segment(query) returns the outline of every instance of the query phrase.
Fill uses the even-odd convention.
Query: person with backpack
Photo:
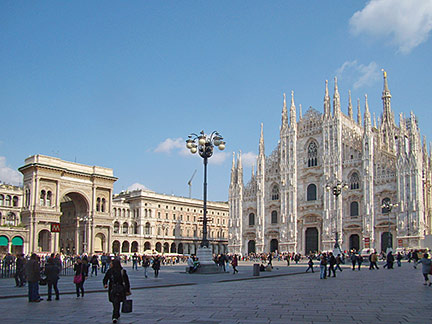
[[[120,303],[125,301],[127,296],[131,295],[129,279],[125,269],[123,269],[119,259],[113,259],[110,264],[110,268],[108,270],[105,274],[103,281],[104,288],[108,288],[108,300],[112,303],[113,307],[112,322],[117,323],[120,316]]]

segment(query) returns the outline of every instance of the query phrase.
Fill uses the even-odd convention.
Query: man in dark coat
[[[15,278],[16,286],[19,287],[23,287],[25,282],[25,273],[24,268],[26,261],[24,257],[24,254],[17,254],[16,259],[16,269]]]
[[[29,302],[39,302],[44,299],[41,299],[39,293],[39,280],[41,279],[40,274],[41,269],[40,269],[38,256],[34,253],[30,256],[30,260],[26,263],[25,270],[26,275],[28,283],[28,294]]]
[[[331,271],[333,273],[333,277],[336,277],[336,274],[334,266],[336,265],[336,259],[331,251],[330,253],[329,251],[329,262],[328,277],[332,276],[331,275]]]
[[[46,276],[48,288],[48,297],[47,301],[51,301],[52,299],[52,289],[53,287],[56,295],[56,300],[59,300],[59,291],[57,285],[59,278],[60,269],[59,269],[54,258],[50,257],[47,261],[47,263],[45,266],[45,270],[44,272]]]

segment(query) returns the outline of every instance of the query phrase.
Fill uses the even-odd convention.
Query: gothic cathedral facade
[[[425,237],[430,237],[432,208],[431,189],[431,155],[427,153],[426,139],[421,143],[419,127],[415,116],[412,112],[408,118],[401,114],[397,126],[391,106],[391,95],[388,85],[386,72],[384,72],[384,88],[382,93],[383,111],[378,123],[371,117],[366,95],[362,119],[359,100],[357,104],[357,118],[354,118],[350,93],[348,107],[348,116],[342,113],[337,81],[335,77],[333,100],[330,99],[327,80],[325,90],[323,115],[311,107],[302,117],[301,106],[297,120],[293,92],[288,113],[285,96],[282,113],[282,122],[278,146],[269,156],[265,155],[263,128],[262,124],[256,168],[249,182],[244,185],[241,153],[233,157],[229,195],[230,222],[229,227],[229,249],[231,253],[299,252],[304,254],[317,251],[332,250],[337,239],[342,250],[374,249],[380,252],[390,246],[394,248],[419,248],[425,245]],[[338,181],[344,185],[339,196],[333,193],[332,187]]]

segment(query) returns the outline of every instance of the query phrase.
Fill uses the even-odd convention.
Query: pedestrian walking
[[[314,265],[312,256],[309,256],[308,265],[308,269],[307,267],[306,272],[310,271],[308,270],[311,269],[311,272],[314,273],[313,265]]]
[[[148,257],[144,256],[143,257],[142,262],[142,266],[144,270],[144,275],[146,279],[148,276],[148,269],[150,265],[150,259]]]
[[[352,269],[354,271],[355,271],[355,267],[357,262],[357,256],[354,250],[351,255]]]
[[[90,263],[92,267],[91,273],[91,277],[92,277],[94,273],[96,277],[97,276],[97,272],[99,265],[99,261],[97,255],[93,255],[90,261]]]
[[[387,267],[387,269],[393,269],[394,257],[391,250],[390,252],[389,250],[389,252],[386,257],[386,265],[383,267]]]
[[[160,269],[161,261],[159,256],[155,256],[153,259],[153,262],[152,267],[154,271],[154,274],[155,278],[158,278],[159,273]]]
[[[83,262],[80,257],[77,257],[76,262],[74,266],[75,275],[74,276],[74,282],[76,286],[76,294],[78,299],[80,296],[80,291],[81,293],[81,297],[84,297],[84,287],[85,277],[86,271],[85,273],[86,266]]]
[[[236,273],[238,273],[237,267],[238,265],[238,260],[236,255],[234,254],[231,264],[233,269],[233,276]]]
[[[320,258],[320,279],[326,279],[326,273],[327,257],[326,253],[322,253],[322,254]]]
[[[138,256],[135,252],[132,257],[132,270],[136,269],[134,270],[138,271]]]
[[[120,303],[125,301],[127,296],[131,295],[129,279],[125,269],[123,269],[121,265],[120,260],[115,259],[110,262],[110,267],[106,273],[103,280],[103,284],[105,288],[108,288],[108,298],[111,303],[113,307],[112,320],[113,323],[117,323],[120,316]]]
[[[374,268],[379,269],[378,265],[377,267],[378,256],[376,252],[374,250],[374,252],[370,254],[369,259],[370,263],[369,270],[373,270]]]
[[[16,287],[23,287],[25,283],[25,273],[24,269],[26,261],[24,257],[24,254],[21,253],[16,255],[16,268],[15,279]]]
[[[101,257],[101,271],[102,273],[106,273],[107,269],[108,259],[108,255],[107,257],[106,253],[103,253]]]
[[[30,256],[30,260],[26,263],[25,270],[26,275],[28,284],[28,296],[29,302],[39,302],[43,300],[39,294],[39,281],[41,278],[40,273],[41,271],[39,263],[39,257],[34,253]]]
[[[401,262],[403,258],[402,254],[399,252],[398,253],[396,257],[398,267],[401,267]]]
[[[417,267],[417,264],[419,261],[418,251],[416,250],[414,250],[412,254],[413,266],[416,270]]]
[[[44,273],[46,276],[48,291],[48,296],[47,301],[51,301],[52,299],[52,290],[54,287],[56,298],[54,299],[59,300],[59,292],[57,284],[58,283],[60,270],[56,263],[54,258],[50,257],[47,261],[45,268]]]
[[[334,266],[336,265],[336,259],[331,251],[330,253],[329,251],[328,264],[329,262],[328,277],[331,277],[331,272],[333,272],[333,277],[336,277],[336,274]]]
[[[339,253],[336,258],[336,268],[334,269],[339,269],[342,273],[342,270],[340,266],[340,265],[342,262],[341,256]]]
[[[430,258],[429,260],[429,255],[426,253],[424,253],[423,258],[419,261],[417,262],[422,264],[422,273],[424,277],[425,283],[424,281],[424,285],[428,285],[431,286],[432,284],[429,280],[428,275],[431,274],[432,262]]]
[[[359,272],[361,270],[361,266],[363,262],[363,258],[359,253],[357,259],[358,268]]]

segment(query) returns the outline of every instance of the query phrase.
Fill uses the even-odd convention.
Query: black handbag
[[[47,279],[45,278],[41,278],[39,281],[39,285],[42,286],[48,285],[47,284]]]
[[[127,299],[123,301],[121,311],[123,313],[131,313],[132,311],[132,306],[133,304],[131,299]]]

